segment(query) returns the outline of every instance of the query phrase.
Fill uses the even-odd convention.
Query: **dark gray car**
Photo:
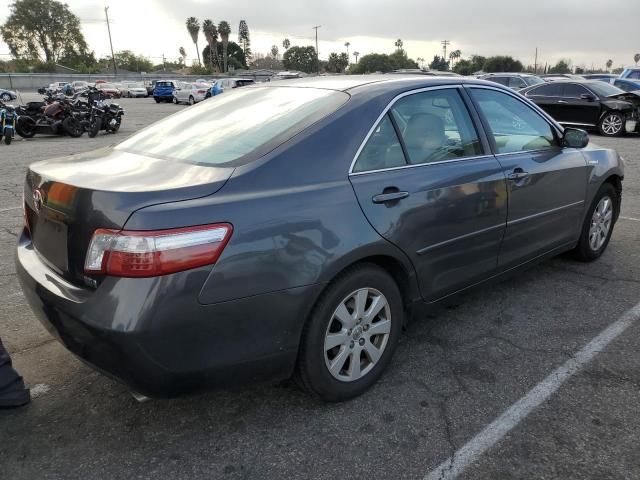
[[[525,98],[499,85],[477,79],[385,76],[350,76],[294,80],[241,88],[180,112],[138,133],[114,148],[33,164],[28,171],[24,190],[25,224],[17,246],[17,269],[26,297],[43,323],[67,348],[89,364],[148,396],[171,396],[194,390],[294,376],[308,391],[326,400],[345,400],[365,391],[387,367],[404,324],[416,307],[429,307],[466,289],[571,249],[580,260],[595,260],[607,246],[620,209],[623,163],[615,151],[587,146],[586,132],[562,127]]]

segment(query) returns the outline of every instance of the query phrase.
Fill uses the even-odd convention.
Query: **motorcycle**
[[[16,110],[13,106],[7,105],[0,101],[0,139],[4,138],[4,142],[6,145],[10,145],[15,135],[17,114],[16,115]]]
[[[106,95],[100,90],[94,88],[90,88],[87,93],[89,109],[89,114],[84,124],[90,138],[96,137],[100,130],[104,130],[108,133],[116,133],[119,129],[122,121],[122,117],[125,113],[124,109],[117,103],[106,103]]]
[[[43,102],[28,102],[26,105],[17,107],[18,118],[16,126],[16,132],[24,138],[31,138],[38,133],[43,134],[54,134],[61,135],[65,133],[72,137],[79,137],[85,132],[81,120],[81,116],[76,107],[78,96],[68,98],[62,94],[56,95],[47,95]]]

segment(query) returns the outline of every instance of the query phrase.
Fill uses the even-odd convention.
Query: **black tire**
[[[102,121],[101,117],[96,117],[92,123],[90,125],[88,131],[88,136],[91,138],[95,138],[97,135],[99,133]]]
[[[205,95],[205,99],[207,99],[211,97],[211,95],[210,91],[206,91],[208,92]]]
[[[4,134],[4,142],[6,145],[10,145],[12,141],[13,134],[10,129],[6,128]]]
[[[111,127],[111,131],[112,133],[116,133],[118,132],[121,125],[121,119],[118,119],[116,124],[112,129]]]
[[[603,116],[598,125],[598,129],[600,134],[604,136],[611,137],[620,136],[625,133],[625,120],[622,114],[618,112],[608,112]]]
[[[11,95],[5,93],[0,96],[0,99],[5,102],[11,101],[12,99]]]
[[[378,266],[371,264],[361,264],[346,271],[334,280],[323,293],[314,308],[303,329],[294,380],[309,393],[326,401],[336,402],[348,400],[362,394],[376,382],[389,363],[402,330],[404,319],[404,310],[400,290],[391,276]],[[338,380],[329,370],[327,364],[330,360],[328,355],[331,350],[325,351],[325,336],[333,330],[335,323],[334,312],[352,293],[367,288],[379,292],[386,298],[391,322],[382,353],[377,362],[372,362],[364,351],[355,342],[364,347],[366,340],[362,327],[368,330],[367,321],[361,319],[354,327],[349,329],[345,338],[353,340],[350,346],[339,345],[334,348],[344,351],[347,359],[343,364],[343,368],[356,357],[347,349],[357,348],[359,365],[370,362],[370,370],[356,380],[348,381]],[[380,322],[382,317],[375,316],[374,320]],[[372,336],[372,343],[381,337]],[[342,353],[337,353],[332,360],[336,360]],[[356,315],[353,309],[350,315]]]
[[[190,96],[189,99],[189,105],[193,105],[197,102],[195,102],[195,98],[192,96]]]
[[[154,98],[154,99],[156,103],[160,103],[161,100],[159,99],[161,98],[155,97]]]
[[[179,102],[177,98],[178,97],[173,97],[172,100],[174,104],[178,105],[179,103]]]
[[[69,116],[63,120],[62,125],[64,130],[67,134],[73,138],[77,138],[83,135],[84,130],[80,121],[73,116]]]
[[[26,138],[32,138],[36,133],[36,122],[31,117],[25,116],[19,116],[16,126],[16,131],[21,137]]]
[[[611,183],[604,183],[597,192],[584,220],[578,245],[573,252],[576,259],[585,262],[590,262],[599,258],[606,249],[610,240],[618,214],[620,206],[620,198],[618,193]],[[592,221],[594,221],[594,212],[604,197],[611,199],[612,205],[612,211],[611,222],[607,233],[603,243],[597,248],[593,248],[590,241],[591,235]]]

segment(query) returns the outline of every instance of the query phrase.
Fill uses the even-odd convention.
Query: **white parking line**
[[[22,209],[20,208],[23,208],[19,206],[17,207],[2,208],[1,207],[0,212],[4,212],[9,211]]]
[[[640,218],[626,217],[622,216],[619,218],[626,220],[635,221],[640,222]]]
[[[611,342],[633,324],[640,319],[640,302],[602,332],[560,367],[554,371],[473,438],[450,457],[425,476],[424,480],[453,480],[488,450],[496,444],[535,409],[542,404],[553,394],[572,376],[588,363]]]

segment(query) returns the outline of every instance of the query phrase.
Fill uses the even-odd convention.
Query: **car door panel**
[[[506,185],[502,167],[493,156],[453,162],[421,165],[415,167],[350,176],[351,182],[364,213],[379,234],[405,251],[414,264],[425,300],[434,300],[489,276],[495,271],[500,242],[504,233],[506,217]],[[385,192],[407,192],[406,198],[384,203],[374,203],[373,198]]]
[[[581,95],[587,95],[592,93],[579,85],[569,83],[563,85],[562,97],[559,101],[560,104],[558,120],[567,123],[578,125],[597,125],[600,114],[600,103],[594,94],[592,99],[581,98]]]
[[[585,207],[584,202],[586,193],[587,175],[586,161],[579,151],[572,149],[558,149],[497,156],[507,175],[508,195],[508,223],[500,253],[499,264],[501,269],[511,268],[553,249],[572,242],[578,239]],[[521,171],[525,175],[520,178],[508,178],[519,176],[512,173]]]

